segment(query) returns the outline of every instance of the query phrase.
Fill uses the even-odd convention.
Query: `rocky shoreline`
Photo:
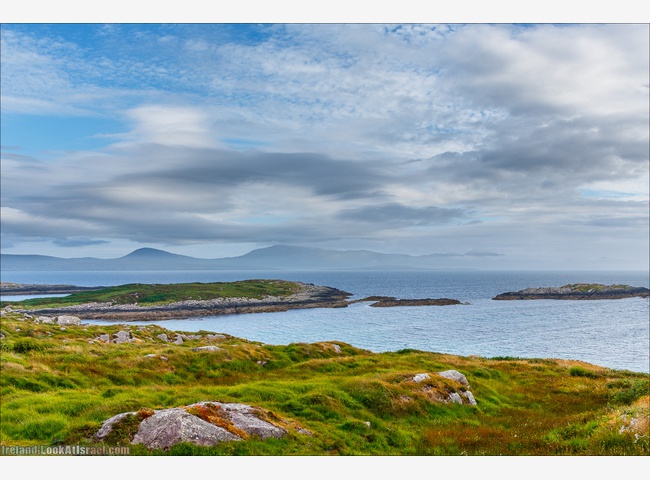
[[[105,287],[86,287],[64,284],[21,284],[9,282],[0,282],[0,294],[4,296],[25,295],[38,295],[61,294],[68,294],[94,290],[100,289]]]
[[[637,297],[650,297],[650,290],[643,287],[634,287],[627,285],[614,285],[608,286],[600,284],[587,284],[581,283],[567,285],[560,287],[552,287],[530,288],[515,292],[508,292],[500,294],[494,297],[493,300],[529,300],[542,299],[565,300],[592,300],[619,299]]]

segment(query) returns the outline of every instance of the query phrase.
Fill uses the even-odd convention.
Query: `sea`
[[[357,303],[346,308],[289,310],[285,312],[241,314],[149,322],[131,322],[137,325],[155,323],[169,329],[191,332],[204,331],[223,333],[268,344],[283,345],[300,342],[338,341],[375,352],[395,351],[406,349],[489,357],[549,358],[579,360],[610,368],[650,373],[650,318],[648,298],[584,301],[560,300],[496,301],[491,299],[497,294],[532,287],[560,286],[572,283],[626,284],[642,287],[650,287],[649,272],[483,271],[199,271],[120,271],[2,272],[0,280],[21,283],[70,284],[82,286],[109,286],[130,283],[164,283],[232,281],[259,278],[298,281],[333,287],[352,293],[351,300],[374,295],[392,296],[398,298],[455,298],[465,305],[375,308],[366,303]],[[120,323],[103,320],[83,320],[90,324]],[[17,300],[21,297],[2,297]]]

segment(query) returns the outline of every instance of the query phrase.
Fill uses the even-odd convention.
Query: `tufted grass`
[[[231,337],[209,342],[204,338],[177,345],[162,342],[156,335],[170,332],[160,326],[84,325],[62,329],[57,325],[33,324],[12,314],[2,317],[0,329],[5,336],[0,342],[0,443],[4,445],[69,444],[95,445],[94,435],[104,420],[120,412],[176,407],[202,401],[240,402],[258,406],[313,433],[307,436],[291,430],[285,438],[261,441],[254,438],[207,448],[180,444],[165,452],[134,446],[131,453],[139,455],[649,455],[648,401],[649,375],[612,370],[584,363],[545,359],[463,357],[413,350],[375,354],[337,341],[273,346]],[[459,387],[451,380],[436,376],[435,372],[455,368],[467,377],[478,406],[433,403],[432,396],[441,395]],[[111,334],[128,329],[141,343],[105,344],[96,340],[100,334]],[[215,352],[192,352],[192,347],[216,343],[222,350]],[[408,379],[425,371],[432,377],[417,385]]]

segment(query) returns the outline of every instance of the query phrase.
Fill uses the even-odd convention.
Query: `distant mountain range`
[[[0,255],[0,268],[5,271],[78,271],[111,270],[123,271],[136,270],[366,270],[382,270],[455,268],[468,266],[457,261],[464,257],[497,257],[503,255],[492,252],[440,253],[418,256],[399,254],[385,254],[364,250],[350,250],[344,251],[307,247],[278,245],[254,250],[242,256],[212,259],[206,259],[174,254],[161,250],[149,248],[141,248],[125,256],[113,259],[83,258],[62,258],[50,256],[4,254]]]

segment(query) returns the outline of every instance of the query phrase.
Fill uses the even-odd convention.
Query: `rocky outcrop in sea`
[[[543,299],[580,300],[618,299],[636,297],[650,297],[650,289],[642,287],[634,287],[627,285],[612,285],[577,283],[579,284],[571,284],[560,287],[552,287],[530,288],[515,292],[508,292],[497,295],[493,300],[524,300]]]

